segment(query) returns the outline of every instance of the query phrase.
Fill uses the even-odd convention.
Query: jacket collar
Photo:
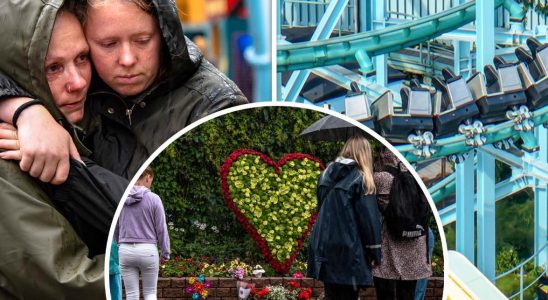
[[[337,157],[335,161],[336,162],[347,165],[356,164],[356,161],[352,159],[343,157]]]

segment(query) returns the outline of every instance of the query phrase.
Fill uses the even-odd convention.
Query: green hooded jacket
[[[151,0],[157,14],[163,41],[163,62],[159,78],[148,88],[136,96],[123,98],[106,85],[95,72],[92,77],[92,82],[87,96],[84,121],[80,124],[85,132],[81,137],[87,149],[75,139],[81,154],[89,155],[88,148],[94,152],[90,157],[99,165],[115,173],[125,177],[132,177],[148,157],[163,143],[173,135],[191,123],[205,116],[229,107],[247,103],[247,100],[237,86],[203,57],[196,45],[184,36],[175,2],[171,0]],[[36,84],[32,81],[33,77],[44,76],[42,69],[30,73],[26,71],[42,67],[38,65],[28,66],[14,66],[14,62],[2,62],[0,64],[0,98],[12,96],[27,96],[31,94],[38,99],[44,99],[54,116],[60,119],[57,109],[49,104],[50,95],[43,87],[43,82]],[[38,61],[33,57],[43,57],[44,51],[29,51],[30,62]],[[0,53],[18,51],[23,47],[18,47],[2,52],[4,46],[0,46]],[[29,47],[33,48],[32,41]]]
[[[88,250],[68,222],[55,208],[39,182],[21,171],[17,163],[0,160],[0,295],[0,299],[104,299],[104,255],[97,256],[93,259],[87,258]],[[56,119],[62,119],[62,115],[53,103],[44,71],[44,61],[57,11],[62,4],[62,0],[2,0],[0,4],[0,22],[2,42],[0,42],[0,69],[6,72],[26,90],[32,90],[34,95],[42,99],[45,105]]]

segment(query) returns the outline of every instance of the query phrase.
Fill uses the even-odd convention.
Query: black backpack
[[[387,166],[383,169],[394,176],[389,197],[389,202],[384,211],[384,220],[391,235],[396,238],[403,239],[416,238],[425,235],[428,230],[428,224],[431,213],[431,210],[427,200],[418,183],[409,171],[402,171],[400,167],[401,161],[396,168]]]

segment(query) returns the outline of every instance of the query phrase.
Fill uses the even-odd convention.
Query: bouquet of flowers
[[[190,277],[187,279],[189,285],[185,288],[185,292],[192,294],[192,299],[194,300],[203,299],[207,299],[209,292],[208,290],[211,286],[211,284],[208,280],[207,282],[204,275],[201,275],[197,277]]]
[[[287,283],[288,286],[286,287],[280,285],[274,286],[269,286],[260,289],[252,288],[251,293],[251,298],[257,300],[261,299],[270,300],[309,300],[312,295],[312,289],[310,288],[301,287],[301,283],[297,280],[292,280]],[[305,276],[301,273],[294,273],[293,278],[299,279]]]
[[[263,266],[257,265],[253,268],[253,270],[252,274],[257,278],[261,278],[263,273],[265,273],[265,270],[261,267]]]
[[[232,268],[228,270],[228,273],[234,278],[239,280],[243,279],[246,275],[246,271],[243,267],[239,266],[234,267],[236,268]]]
[[[248,298],[252,290],[253,289],[254,289],[255,284],[242,281],[238,281],[237,283],[238,293],[238,298],[241,300],[249,299]]]

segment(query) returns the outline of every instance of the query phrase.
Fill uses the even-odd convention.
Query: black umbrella
[[[301,132],[299,136],[314,141],[345,141],[352,137],[357,135],[366,137],[367,138],[373,138],[368,133],[358,127],[338,117],[331,115],[327,115],[317,121]]]

